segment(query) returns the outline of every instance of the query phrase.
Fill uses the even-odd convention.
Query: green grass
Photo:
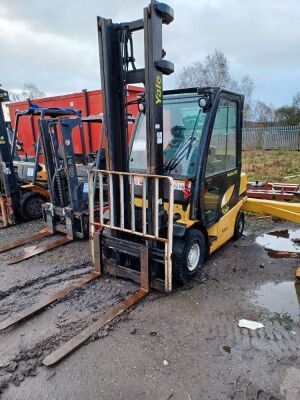
[[[245,151],[244,149],[242,159],[243,170],[247,175],[249,181],[256,181],[254,180],[263,181],[288,183],[300,183],[300,176],[292,177],[289,176],[300,175],[300,151],[292,150],[274,150],[250,149]]]

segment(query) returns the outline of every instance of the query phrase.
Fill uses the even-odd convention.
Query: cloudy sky
[[[177,74],[183,66],[202,59],[217,48],[224,52],[229,59],[232,77],[237,80],[248,73],[255,82],[254,97],[277,106],[290,103],[295,92],[300,91],[300,0],[170,0],[165,1],[174,8],[175,16],[173,23],[164,29],[164,46],[167,51],[167,59],[174,61]],[[96,20],[96,15],[112,18],[115,22],[138,19],[142,16],[142,8],[149,2],[145,0],[9,0],[0,0],[0,46],[1,54],[0,73],[2,86],[9,90],[22,88],[24,82],[32,82],[49,95],[61,94],[81,90],[82,88],[93,89],[100,86]],[[165,79],[165,87],[172,88],[176,86],[176,74]],[[137,48],[137,59],[142,56],[142,42]]]

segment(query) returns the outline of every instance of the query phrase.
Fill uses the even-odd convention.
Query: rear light
[[[187,180],[185,181],[184,182],[183,195],[185,200],[188,200],[191,196],[191,183]]]

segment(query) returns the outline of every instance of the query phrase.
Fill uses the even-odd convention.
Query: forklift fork
[[[141,264],[140,289],[131,294],[118,304],[107,311],[95,322],[83,330],[78,334],[60,347],[54,351],[43,360],[43,364],[48,367],[55,364],[77,349],[86,342],[101,329],[123,313],[139,302],[141,300],[149,293],[149,255],[147,246],[141,246],[140,250]]]
[[[48,232],[47,228],[46,227],[45,229],[43,229],[37,233],[15,241],[4,245],[0,246],[0,254],[5,252],[9,250],[11,250],[26,244],[32,241],[38,240],[52,234]]]

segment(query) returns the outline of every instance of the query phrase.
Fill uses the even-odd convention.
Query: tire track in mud
[[[239,316],[229,316],[223,314],[210,318],[213,323],[213,327],[208,320],[206,328],[208,332],[207,340],[214,341],[219,341],[232,348],[232,352],[238,353],[242,353],[247,350],[254,350],[277,356],[288,356],[300,350],[300,342],[297,336],[288,331],[276,321],[272,322],[267,320],[263,320],[265,327],[254,331],[238,327]]]
[[[91,282],[84,288],[77,288],[74,292],[67,295],[59,301],[52,307],[45,310],[50,313],[55,313],[54,307],[57,303],[64,302],[63,312],[57,315],[54,324],[60,331],[40,338],[37,342],[29,347],[25,345],[21,348],[16,347],[16,351],[8,362],[2,365],[0,359],[0,399],[2,392],[12,384],[18,386],[26,377],[38,375],[38,370],[42,365],[42,361],[47,355],[61,344],[73,337],[87,326],[99,318],[102,313],[136,290],[136,286],[128,282],[124,282],[120,285],[117,280],[112,280],[104,278]],[[129,312],[125,312],[91,338],[87,343],[104,337],[112,330],[114,325],[128,317]],[[1,341],[5,347],[5,334],[10,335],[11,329],[1,334]],[[82,312],[79,316],[77,311]],[[28,328],[24,325],[24,329]]]
[[[234,388],[232,394],[230,394],[230,400],[281,400],[283,397],[276,397],[271,393],[265,391],[243,377],[239,376],[234,384]]]
[[[67,324],[64,325],[59,333],[49,336],[40,340],[33,346],[29,348],[25,347],[18,352],[11,360],[4,365],[0,365],[0,399],[3,392],[10,384],[15,384],[17,387],[27,376],[34,376],[38,373],[37,369],[42,366],[42,361],[46,355],[59,346],[59,344],[70,339],[74,335],[78,333],[87,326],[89,321],[86,319],[79,319],[78,321]]]
[[[52,279],[49,281],[43,281],[43,283],[32,286],[28,289],[21,290],[15,293],[13,293],[1,303],[0,316],[5,316],[6,319],[11,313],[19,312],[25,308],[30,306],[37,302],[39,297],[41,297],[41,290],[51,287],[51,293],[47,292],[43,293],[45,297],[50,295],[57,290],[61,290],[62,288],[61,283],[65,283],[64,287],[65,286],[80,278],[82,278],[86,275],[88,275],[86,270],[80,270],[77,274],[73,274],[68,276],[61,276],[57,279]]]
[[[12,294],[17,291],[23,290],[38,284],[44,284],[43,288],[44,287],[48,286],[47,281],[48,280],[75,270],[79,268],[84,268],[90,266],[90,262],[83,262],[79,264],[74,264],[70,266],[66,267],[62,269],[57,269],[54,271],[48,274],[44,274],[38,277],[31,279],[28,280],[23,283],[18,284],[10,287],[9,289],[0,291],[0,301],[6,297],[11,295]],[[50,268],[55,268],[55,266],[54,266]],[[64,278],[60,279],[64,281]]]

